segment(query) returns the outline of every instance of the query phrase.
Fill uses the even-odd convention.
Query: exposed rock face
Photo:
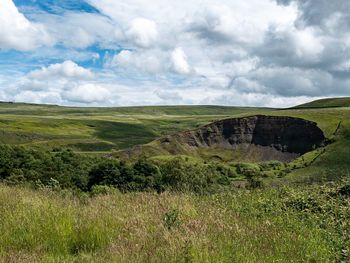
[[[251,117],[228,119],[215,122],[193,131],[188,131],[165,137],[159,140],[161,146],[171,153],[170,144],[176,154],[178,151],[174,145],[180,145],[184,146],[188,149],[202,148],[229,149],[245,149],[245,154],[250,154],[254,151],[248,149],[252,147],[261,153],[258,159],[265,160],[273,160],[289,161],[316,148],[324,145],[326,139],[321,129],[317,127],[316,123],[298,118],[279,116],[267,116],[259,115]]]

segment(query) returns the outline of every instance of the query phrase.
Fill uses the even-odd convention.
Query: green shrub
[[[248,178],[251,177],[257,176],[261,176],[261,169],[259,165],[258,164],[248,163],[239,163],[235,165],[236,168],[238,173]]]
[[[160,168],[162,176],[162,184],[164,188],[169,190],[185,192],[190,191],[200,193],[205,193],[213,191],[221,186],[229,184],[229,180],[227,176],[220,173],[220,171],[217,171],[216,167],[212,165],[208,165],[201,163],[196,163],[187,161],[181,157],[177,157],[166,161],[160,164]]]
[[[93,185],[91,189],[91,194],[92,196],[105,195],[115,194],[119,192],[116,188],[110,186],[104,185]]]
[[[270,170],[280,170],[284,168],[285,168],[285,164],[279,161],[275,161],[275,160],[273,161],[263,162],[258,164],[261,169],[261,170],[265,171]]]
[[[175,227],[178,227],[181,223],[181,221],[179,217],[179,211],[176,209],[172,209],[165,213],[164,218],[164,224],[167,229],[170,230]]]

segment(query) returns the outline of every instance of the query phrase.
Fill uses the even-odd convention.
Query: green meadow
[[[295,188],[286,187],[261,190],[239,190],[210,195],[196,195],[189,193],[112,193],[94,196],[72,196],[69,192],[45,189],[33,191],[27,188],[0,185],[0,258],[2,262],[199,262],[348,262],[350,245],[349,235],[350,211],[349,184],[341,183],[318,186],[306,186]]]
[[[74,108],[40,105],[0,103],[0,139],[2,143],[27,146],[40,149],[51,150],[58,147],[68,148],[84,152],[106,152],[123,149],[137,145],[147,143],[161,136],[188,129],[192,129],[219,119],[266,111],[268,109],[207,106],[151,107],[101,108]]]

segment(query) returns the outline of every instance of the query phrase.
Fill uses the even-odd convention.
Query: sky
[[[0,101],[43,103],[73,106],[122,106],[145,105],[217,105],[287,107],[323,97],[350,96],[350,0],[191,0],[184,1],[166,0],[0,0]]]

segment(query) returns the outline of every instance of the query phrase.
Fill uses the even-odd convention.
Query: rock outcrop
[[[275,159],[283,161],[288,161],[325,144],[326,139],[321,129],[317,127],[317,123],[298,118],[282,116],[270,116],[259,115],[250,117],[227,119],[215,122],[192,131],[188,131],[165,137],[159,140],[160,144],[166,148],[166,144],[172,144],[176,152],[176,146],[181,145],[188,149],[204,148],[227,149],[237,150],[238,149],[244,149],[247,154],[253,150],[247,151],[250,146],[255,146],[254,148],[260,152],[260,160],[266,160]]]
[[[272,116],[256,115],[256,116],[228,119],[217,121],[197,129],[178,133],[163,137],[148,144],[137,146],[127,151],[123,151],[120,156],[127,158],[133,158],[138,156],[175,155],[192,155],[201,157],[205,159],[210,159],[230,161],[263,161],[276,160],[288,162],[318,147],[324,146],[326,139],[321,129],[313,122],[304,119],[282,116]]]

